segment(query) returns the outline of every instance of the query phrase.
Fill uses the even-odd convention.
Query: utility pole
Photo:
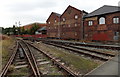
[[[19,20],[18,25],[19,29],[18,32],[18,36],[20,33],[20,26],[21,24]]]

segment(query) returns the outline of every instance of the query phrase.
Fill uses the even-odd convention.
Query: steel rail
[[[58,47],[63,48],[67,50],[68,50],[81,54],[94,58],[96,58],[100,60],[107,61],[109,59],[107,58],[101,57],[96,55],[84,52],[82,52],[72,48],[60,45],[56,45],[58,44],[44,42],[46,44],[52,45]]]
[[[82,43],[77,42],[79,43],[76,42],[72,42],[68,41],[68,42],[60,40],[40,40],[43,41],[51,42],[58,43],[64,43],[78,46],[91,47],[99,48],[104,49],[119,50],[120,50],[120,46],[115,46],[103,45],[99,45],[84,43],[86,44]]]
[[[56,64],[59,66],[70,75],[74,77],[78,77],[78,74],[77,74],[65,66],[63,65],[58,61],[52,57],[52,56],[40,49],[39,49],[36,47],[27,42],[29,45],[36,49],[40,52],[47,56],[49,58]]]
[[[36,59],[35,58],[33,53],[32,55],[32,52],[30,48],[27,43],[26,44],[23,40],[24,43],[27,47],[31,56],[32,57],[35,68],[37,75],[40,76],[43,74],[39,71]]]
[[[34,61],[32,60],[34,60],[32,55],[28,55],[28,53],[25,49],[21,43],[19,43],[23,50],[25,54],[30,65],[35,77],[40,77],[41,75],[42,74],[38,73],[38,69],[36,72],[36,66],[38,65],[34,64]],[[29,49],[28,48],[28,50],[29,50]],[[29,51],[29,53],[30,53],[30,52]],[[30,57],[31,57],[31,58],[30,59]]]
[[[63,44],[57,43],[57,44],[62,45],[69,47],[77,49],[84,50],[92,53],[97,53],[97,54],[105,55],[105,56],[111,56],[112,57],[116,56],[114,54],[110,54],[110,53],[99,52],[100,51],[90,50],[90,49],[86,49],[86,48],[80,48],[80,47],[77,47],[75,45],[65,44],[65,43],[62,43]],[[56,43],[55,43],[56,44]]]
[[[6,76],[8,70],[14,59],[17,52],[18,46],[18,42],[16,42],[16,47],[14,51],[9,59],[7,63],[3,69],[0,75],[0,77],[2,77]]]

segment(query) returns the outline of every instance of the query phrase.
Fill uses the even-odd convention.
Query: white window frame
[[[105,17],[101,17],[99,20],[99,24],[105,24]]]
[[[48,29],[50,30],[50,26]]]
[[[78,15],[74,15],[76,16],[73,18],[78,19]]]
[[[71,27],[70,23],[68,26],[69,27]]]
[[[57,22],[56,18],[55,21],[56,22]]]
[[[50,24],[50,21],[47,23]]]
[[[65,21],[67,19],[63,18],[62,20]]]
[[[91,21],[88,21],[88,25],[91,26],[93,25],[93,21],[89,20]]]
[[[114,17],[113,19],[113,23],[118,24],[119,22],[119,18],[118,17]]]
[[[77,36],[77,32],[75,32],[75,36]]]
[[[75,27],[79,26],[77,25],[79,24],[75,23]]]

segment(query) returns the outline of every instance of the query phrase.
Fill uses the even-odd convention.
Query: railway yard
[[[116,61],[116,56],[118,56],[120,47],[119,46],[101,45],[90,44],[77,42],[64,41],[58,40],[50,40],[46,39],[42,40],[33,40],[35,41],[28,40],[24,40],[20,38],[17,38],[16,42],[14,43],[13,47],[11,47],[13,51],[9,57],[9,59],[3,65],[1,73],[1,77],[8,76],[17,76],[34,77],[48,76],[52,75],[57,76],[63,76],[68,77],[66,76],[79,77],[85,77],[91,75],[99,75],[100,70],[101,68],[106,68],[105,71],[107,68],[105,66],[112,64],[113,64],[113,67],[111,67],[108,69],[114,69],[114,63],[110,61],[113,61],[119,63],[118,57]],[[103,73],[100,75],[106,75],[104,70],[105,69],[102,69]],[[116,75],[111,73],[112,75]],[[117,71],[119,70],[117,69],[116,69]],[[110,74],[106,74],[108,75]],[[112,63],[109,63],[110,62]]]
[[[3,23],[0,28],[0,51],[1,49],[0,56],[0,77],[57,77],[120,77],[120,1],[118,2],[118,6],[115,5],[116,1],[111,2],[111,1],[107,2],[101,1],[102,3],[94,1],[82,1],[77,0],[73,2],[74,1],[68,1],[64,0],[62,4],[61,1],[49,1],[43,0],[45,1],[33,0],[27,1],[19,0],[7,2],[1,6],[5,5],[2,12],[5,16],[1,17],[4,18],[1,23]],[[97,8],[95,7],[99,7],[98,9],[91,11],[91,10]],[[96,4],[90,4],[94,2]],[[105,5],[107,4],[113,4],[111,5]],[[65,8],[68,4],[68,6],[65,10]],[[75,5],[75,7],[70,5]]]

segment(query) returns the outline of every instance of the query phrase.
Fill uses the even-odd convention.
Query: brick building
[[[120,32],[120,7],[116,6],[111,6],[105,5],[92,12],[88,14],[84,17],[84,39],[94,41],[118,41]]]
[[[63,13],[60,18],[61,18],[61,22],[60,26],[61,24],[60,37],[63,39],[68,39],[81,40],[83,37],[83,28],[82,30],[83,26],[83,21],[82,23],[83,16],[87,14],[85,11],[82,11],[76,8],[69,5],[65,11]]]
[[[60,27],[59,29],[60,25],[60,17],[61,15],[57,13],[53,12],[52,12],[46,22],[47,22],[48,26],[47,27],[47,37],[50,38],[59,38],[60,36],[59,31]]]
[[[82,11],[69,5],[65,11],[64,11],[62,15],[52,12],[50,16],[49,17],[46,22],[47,22],[48,26],[47,27],[47,33],[48,37],[53,38],[69,39],[73,39],[77,40],[80,39],[78,40],[82,39],[83,35],[82,32],[83,34],[82,24],[83,24],[82,20],[83,16],[87,14],[85,11]]]

